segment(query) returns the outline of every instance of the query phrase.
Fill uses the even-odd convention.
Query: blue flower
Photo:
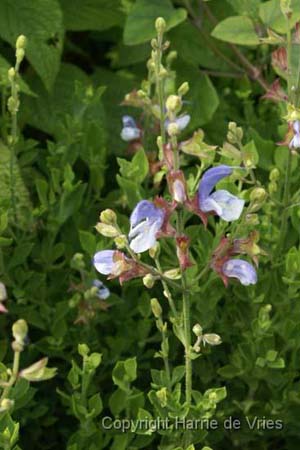
[[[163,209],[156,207],[151,201],[143,200],[137,204],[130,217],[130,225],[131,225],[129,234],[130,248],[136,253],[141,253],[149,249],[155,245],[156,241],[156,235],[163,225],[165,214]]]
[[[246,286],[257,283],[257,274],[255,268],[251,264],[244,260],[240,259],[231,259],[224,263],[222,270],[224,275],[230,278],[237,278],[241,283],[241,284]]]
[[[183,115],[177,118],[173,121],[171,121],[168,119],[165,120],[165,128],[167,129],[169,124],[174,122],[175,123],[176,123],[180,131],[181,131],[186,128],[189,123],[191,118],[190,115],[186,114]]]
[[[199,185],[198,194],[199,208],[204,212],[209,212],[213,211],[224,220],[228,222],[239,219],[244,206],[244,200],[242,200],[225,190],[218,190],[211,194],[212,191],[218,182],[225,177],[231,175],[233,169],[226,165],[222,165],[210,169],[205,172]]]
[[[295,120],[293,124],[294,136],[290,142],[289,147],[292,148],[300,148],[300,122],[299,120]]]
[[[121,132],[121,136],[122,140],[126,141],[126,142],[138,139],[141,137],[141,131],[137,126],[135,120],[130,116],[126,115],[122,117],[123,127]]]
[[[100,251],[95,254],[93,259],[93,263],[97,271],[104,275],[109,275],[109,274],[113,273],[114,268],[115,264],[114,257],[115,251],[113,250],[102,250],[104,251]]]
[[[102,282],[102,281],[96,279],[94,280],[93,281],[93,286],[97,287],[98,289],[97,296],[98,298],[103,300],[107,299],[110,295],[110,291]]]

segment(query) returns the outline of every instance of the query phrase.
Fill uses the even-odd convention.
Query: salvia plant
[[[299,171],[300,125],[300,0],[149,0],[72,0],[1,0],[0,5],[0,89],[1,93],[0,194],[0,449],[135,450],[299,449],[299,376],[300,204]]]

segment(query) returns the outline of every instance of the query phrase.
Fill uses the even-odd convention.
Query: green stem
[[[282,204],[283,204],[283,211],[281,221],[281,225],[277,248],[275,252],[275,260],[280,255],[282,250],[284,246],[287,230],[289,212],[288,208],[290,200],[291,171],[292,155],[291,150],[292,149],[288,148],[288,155],[286,171]],[[287,33],[286,31],[287,41],[287,53],[288,75],[288,94],[290,101],[292,94],[292,88],[291,65],[291,51],[292,47],[290,23],[289,15],[286,15]]]
[[[4,389],[1,396],[0,401],[0,403],[3,399],[8,398],[9,393],[12,387],[15,383],[16,382],[19,370],[20,358],[20,352],[16,351],[14,353],[13,367],[11,376],[8,382],[8,384]]]
[[[161,278],[161,282],[164,290],[166,294],[169,304],[170,308],[172,311],[175,318],[177,317],[177,312],[175,304],[168,286],[164,279]],[[156,265],[159,272],[162,273],[162,270],[159,259],[156,256],[155,261]]]
[[[159,35],[158,38],[157,61],[156,59],[156,86],[159,103],[160,113],[160,129],[162,140],[162,142],[163,146],[166,142],[166,135],[164,122],[165,117],[164,106],[164,85],[162,77],[161,78],[160,73],[162,58],[162,53],[163,35]]]
[[[185,385],[186,401],[189,406],[191,404],[192,386],[192,371],[191,348],[191,342],[190,309],[190,302],[189,293],[187,287],[187,283],[186,274],[185,270],[181,269],[181,282],[183,291],[182,298],[182,309],[184,332],[185,363]],[[171,140],[172,148],[174,155],[174,170],[178,170],[180,166],[179,154],[177,138],[176,136],[172,136]],[[184,231],[183,211],[179,210],[177,213],[177,222],[176,227],[178,236],[182,235]]]

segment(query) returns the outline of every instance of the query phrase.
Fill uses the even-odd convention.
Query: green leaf
[[[212,36],[220,40],[236,44],[249,46],[258,45],[259,43],[259,39],[254,27],[253,22],[248,17],[242,16],[232,16],[234,17],[229,17],[217,24],[217,25],[212,32]]]
[[[272,28],[273,30],[279,33],[286,33],[287,24],[286,20],[280,9],[279,0],[270,0],[261,4],[259,10],[259,15],[261,19],[268,28]],[[290,19],[290,26],[293,27],[300,18],[300,4],[299,0],[291,0],[291,7],[293,11],[292,15]]]
[[[257,16],[259,5],[260,7],[260,0],[226,0],[239,15],[249,15],[255,17]]]
[[[22,227],[27,227],[27,213],[32,209],[28,191],[25,185],[19,168],[17,159],[13,156],[13,165],[12,180],[11,177],[11,172],[10,168],[11,158],[11,151],[0,140],[0,165],[1,169],[0,186],[0,204],[4,206],[8,203],[7,207],[9,220],[12,220],[12,204],[10,200],[12,196],[10,191],[13,187],[16,205],[18,225]]]
[[[60,0],[61,6],[63,11],[65,28],[68,30],[76,31],[93,30],[104,30],[122,24],[123,19],[123,15],[121,7],[121,2],[118,0]]]
[[[24,0],[2,0],[0,3],[0,36],[14,47],[17,38],[20,34],[24,34],[28,40],[26,51],[26,56],[43,81],[48,90],[50,90],[58,73],[63,44],[63,25],[62,14],[58,0],[36,0],[32,1]]]
[[[43,85],[37,77],[30,80],[30,86],[38,96],[37,98],[26,97],[21,105],[23,105],[22,112],[24,115],[24,120],[29,124],[49,134],[52,134],[57,137],[61,136],[62,120],[67,114],[74,115],[74,107],[75,87],[76,81],[87,87],[90,83],[88,78],[84,72],[76,66],[69,64],[62,64],[51,93],[47,92]]]
[[[209,77],[200,73],[198,69],[193,66],[186,63],[179,59],[174,67],[177,71],[177,77],[178,85],[188,80],[190,87],[189,93],[184,97],[188,102],[186,106],[185,111],[189,113],[191,117],[188,129],[194,129],[207,123],[211,120],[215,112],[219,105],[219,100],[218,95]]]
[[[79,230],[79,237],[82,248],[85,251],[90,255],[92,255],[95,253],[96,245],[96,239],[94,235],[87,231],[83,230]]]
[[[170,0],[137,0],[130,12],[126,20],[124,30],[124,43],[127,45],[136,45],[147,41],[156,36],[155,21],[157,17],[163,17],[167,23],[167,31],[185,20],[187,15],[186,10],[182,8],[174,8]]]

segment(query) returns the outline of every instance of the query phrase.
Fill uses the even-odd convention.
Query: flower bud
[[[155,51],[158,47],[158,45],[157,38],[156,40],[155,38],[151,40],[151,46]]]
[[[16,49],[25,49],[26,47],[27,40],[25,36],[23,35],[21,35],[17,38],[16,43]]]
[[[152,274],[148,274],[143,277],[143,282],[144,286],[148,288],[149,289],[150,289],[154,286],[155,280]]]
[[[72,258],[71,263],[71,267],[77,270],[81,270],[85,268],[84,258],[83,254],[79,253],[76,253]]]
[[[153,314],[157,319],[161,317],[162,315],[162,309],[160,304],[157,299],[158,298],[152,298],[150,301],[151,305],[151,309]]]
[[[159,70],[158,76],[161,78],[164,78],[168,76],[168,72],[162,65]]]
[[[172,122],[168,125],[167,129],[169,136],[175,136],[179,134],[180,132],[179,126],[178,126],[176,122]]]
[[[158,391],[157,390],[156,395],[162,407],[165,407],[167,404],[167,389],[165,386]]]
[[[210,333],[212,334],[204,334],[203,337],[203,341],[208,344],[212,346],[214,346],[218,345],[222,343],[221,337],[218,335],[214,333]]]
[[[250,225],[258,225],[259,223],[259,218],[257,214],[247,214],[245,218],[246,219],[246,223]]]
[[[20,48],[16,50],[16,60],[17,64],[20,64],[23,60],[25,56],[25,50],[22,48]]]
[[[161,17],[158,17],[155,22],[155,27],[158,34],[163,34],[166,29],[166,24],[165,20]]]
[[[279,168],[275,168],[271,170],[269,177],[270,181],[278,181],[280,177],[280,173],[278,169]]]
[[[170,279],[176,280],[181,278],[181,272],[180,268],[176,268],[164,272],[164,276]]]
[[[122,234],[114,238],[114,242],[115,242],[117,248],[120,249],[124,249],[126,246],[128,242],[126,235]]]
[[[179,88],[178,91],[178,95],[182,97],[182,96],[186,95],[189,90],[189,84],[188,82],[184,82]]]
[[[113,210],[109,209],[105,209],[105,210],[101,212],[100,217],[100,221],[105,224],[110,225],[116,225],[117,221],[117,217],[115,212]]]
[[[241,127],[237,127],[237,124],[234,122],[229,122],[228,128],[227,139],[229,143],[234,144],[241,143],[243,136],[243,131]]]
[[[289,16],[291,13],[292,15],[291,0],[280,0],[280,8],[283,15]]]
[[[41,381],[47,380],[52,378],[56,375],[57,369],[55,368],[49,368],[47,367],[48,359],[49,358],[45,357],[28,367],[20,371],[19,375],[20,377],[32,382]]]
[[[198,323],[194,325],[192,329],[193,333],[198,337],[202,335],[203,330],[199,323]]]
[[[171,95],[167,98],[166,103],[166,108],[168,112],[173,112],[171,113],[179,112],[181,108],[182,104],[181,98],[179,96],[175,95]]]
[[[113,238],[117,237],[120,233],[119,232],[114,226],[99,222],[95,227],[98,232],[103,236]]]
[[[166,58],[166,61],[169,66],[177,57],[177,51],[173,50],[171,51],[170,51]]]
[[[24,341],[27,336],[28,332],[28,326],[25,320],[24,319],[20,319],[14,323],[12,327],[12,333],[15,340],[19,343],[24,344]]]
[[[15,78],[16,74],[16,73],[14,68],[12,66],[8,71],[8,78],[11,83]]]
[[[253,189],[250,195],[250,198],[251,202],[255,203],[257,202],[261,203],[262,202],[266,199],[267,195],[267,193],[264,188],[256,188],[254,189]]]
[[[157,241],[155,245],[149,249],[149,253],[150,257],[154,259],[158,257],[160,252],[160,245],[158,241]]]
[[[272,194],[276,192],[277,192],[278,188],[278,187],[277,183],[272,181],[272,183],[271,181],[268,185],[268,191],[271,195]]]
[[[9,411],[14,405],[15,401],[7,398],[5,398],[1,401],[0,406],[0,412],[2,412]]]

